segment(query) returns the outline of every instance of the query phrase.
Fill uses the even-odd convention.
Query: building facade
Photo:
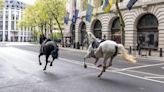
[[[125,33],[125,47],[128,48],[131,46],[135,48],[136,48],[138,44],[142,47],[145,48],[150,48],[158,50],[160,48],[164,48],[164,0],[138,0],[130,11],[127,8],[127,4],[130,0],[124,0],[119,3],[119,5],[120,9],[123,16],[123,19],[125,23],[125,29],[124,27]],[[70,13],[69,20],[70,20],[66,26],[65,24],[65,37],[70,37],[70,42],[74,43],[78,43],[82,44],[85,37],[85,32],[90,31],[94,33],[96,37],[103,39],[104,38],[113,40],[117,42],[117,43],[121,43],[121,39],[120,24],[118,14],[114,3],[112,7],[110,13],[105,13],[102,9],[102,5],[104,4],[103,0],[99,3],[100,7],[93,10],[93,14],[91,22],[87,22],[85,18],[86,14],[86,8],[84,8],[86,4],[90,3],[94,6],[96,4],[94,4],[96,0],[69,0],[68,1],[66,10]],[[74,9],[74,5],[75,1],[76,1],[76,9],[79,9],[79,13],[78,18],[75,24],[72,23],[71,19],[73,14],[72,12]]]
[[[4,0],[4,6],[0,12],[0,41],[29,41],[31,38],[31,32],[27,30],[29,29],[23,28],[19,28],[18,25],[18,21],[22,19],[21,18],[23,14],[23,10],[25,9],[26,5],[22,2],[15,0]]]

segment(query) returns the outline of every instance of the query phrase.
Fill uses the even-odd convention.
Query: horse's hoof
[[[101,75],[96,76],[99,78],[101,78]]]
[[[39,63],[39,65],[42,65],[42,63]]]
[[[45,69],[44,67],[43,71],[47,70]]]
[[[87,68],[87,65],[84,65],[84,68]]]
[[[101,63],[100,65],[96,66],[98,67],[102,67]]]
[[[50,66],[53,66],[51,63]]]

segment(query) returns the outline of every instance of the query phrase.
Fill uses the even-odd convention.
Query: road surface
[[[46,71],[43,71],[44,66],[45,62],[45,58],[43,57],[41,58],[42,66],[39,65],[38,60],[38,54],[39,46],[35,45],[20,45],[18,46],[2,44],[0,46],[0,92],[164,92],[164,62],[159,61],[143,60],[138,60],[138,63],[132,65],[125,62],[118,57],[114,59],[113,66],[106,71],[103,75],[101,79],[96,76],[100,73],[100,68],[98,68],[92,64],[93,59],[87,60],[89,68],[85,69],[83,67],[83,56],[87,53],[78,51],[66,49],[60,49],[59,55],[59,59],[55,60],[52,67],[48,66]],[[101,59],[100,62],[101,64]]]

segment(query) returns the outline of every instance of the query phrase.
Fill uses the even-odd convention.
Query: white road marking
[[[132,67],[124,68],[119,71],[122,71],[134,69],[147,67],[156,66],[160,65],[164,65],[164,63],[160,63],[156,64],[152,64],[140,66]]]
[[[164,67],[161,67],[161,69],[164,69]]]
[[[164,84],[164,81],[162,81],[151,79],[138,76],[126,73],[120,72],[114,72],[117,73],[125,75],[132,77],[141,79],[150,81],[159,83]]]
[[[155,82],[164,84],[164,81],[161,81],[147,78],[134,75],[126,73],[120,72],[121,71],[116,71],[106,70],[106,72],[111,72],[120,74],[125,75],[132,77],[138,78],[141,79]],[[73,60],[66,59],[62,58],[59,59],[66,61],[67,62],[69,62],[74,64],[83,65],[82,62],[79,61],[77,64],[77,61]],[[96,67],[91,64],[87,66],[94,69],[102,70],[101,69]]]
[[[126,70],[128,71],[137,73],[150,75],[153,76],[164,76],[164,75],[157,74],[145,72],[132,70]],[[117,72],[121,72],[119,71],[114,71]]]
[[[126,70],[131,71],[133,71],[128,69],[133,69],[147,67],[152,66],[163,65],[164,63],[159,63],[161,64],[154,64],[141,66],[135,67],[133,67],[121,69],[122,71],[121,73],[121,71],[118,71],[118,68],[114,68],[112,69],[117,69],[117,71],[116,70],[110,71],[112,70],[106,70],[107,72],[111,72],[120,74],[132,77],[145,80],[159,83],[164,84],[164,81],[161,81],[147,78],[134,75],[122,72],[124,71]],[[63,58],[59,58],[59,60],[61,60],[71,63],[79,65],[82,65],[83,67],[83,62],[80,61],[67,59]],[[96,67],[92,64],[87,63],[88,65],[88,67],[95,69],[101,70],[101,69]],[[36,54],[34,55],[38,55],[38,53],[31,51],[25,51],[28,52],[33,55]],[[152,74],[158,76],[160,75],[157,74]],[[143,72],[141,72],[147,74],[149,73]],[[21,50],[24,51],[26,50]],[[138,72],[140,71],[135,71]]]
[[[164,76],[145,76],[145,78],[149,78],[158,79],[164,79]]]

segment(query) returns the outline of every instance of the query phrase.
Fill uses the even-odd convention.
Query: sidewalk
[[[141,55],[138,55],[138,51],[132,51],[132,54],[137,57],[137,59],[149,60],[153,61],[151,60],[156,61],[163,61],[164,63],[164,51],[163,53],[163,57],[160,57],[159,53],[160,55],[159,51],[153,51],[151,52],[151,56],[147,55],[149,54],[148,51],[144,51],[146,50],[142,51],[141,50]],[[86,53],[87,52],[87,48],[83,48],[83,51],[82,48],[78,49],[74,49],[73,47],[63,47],[59,45],[59,48],[64,50],[68,50],[77,52],[81,52]],[[27,42],[3,42],[7,45],[39,45],[39,44]]]
[[[156,61],[163,61],[164,63],[164,51],[163,53],[163,57],[160,57],[159,52],[160,51],[153,51],[151,52],[151,56],[148,55],[148,51],[142,51],[141,55],[138,55],[138,51],[132,51],[132,54],[138,58],[136,59],[149,60],[153,61],[151,60]],[[68,50],[72,51],[83,52],[87,52],[87,50],[85,49],[81,50],[83,49],[76,49],[68,47],[61,47],[60,45],[60,49]]]

